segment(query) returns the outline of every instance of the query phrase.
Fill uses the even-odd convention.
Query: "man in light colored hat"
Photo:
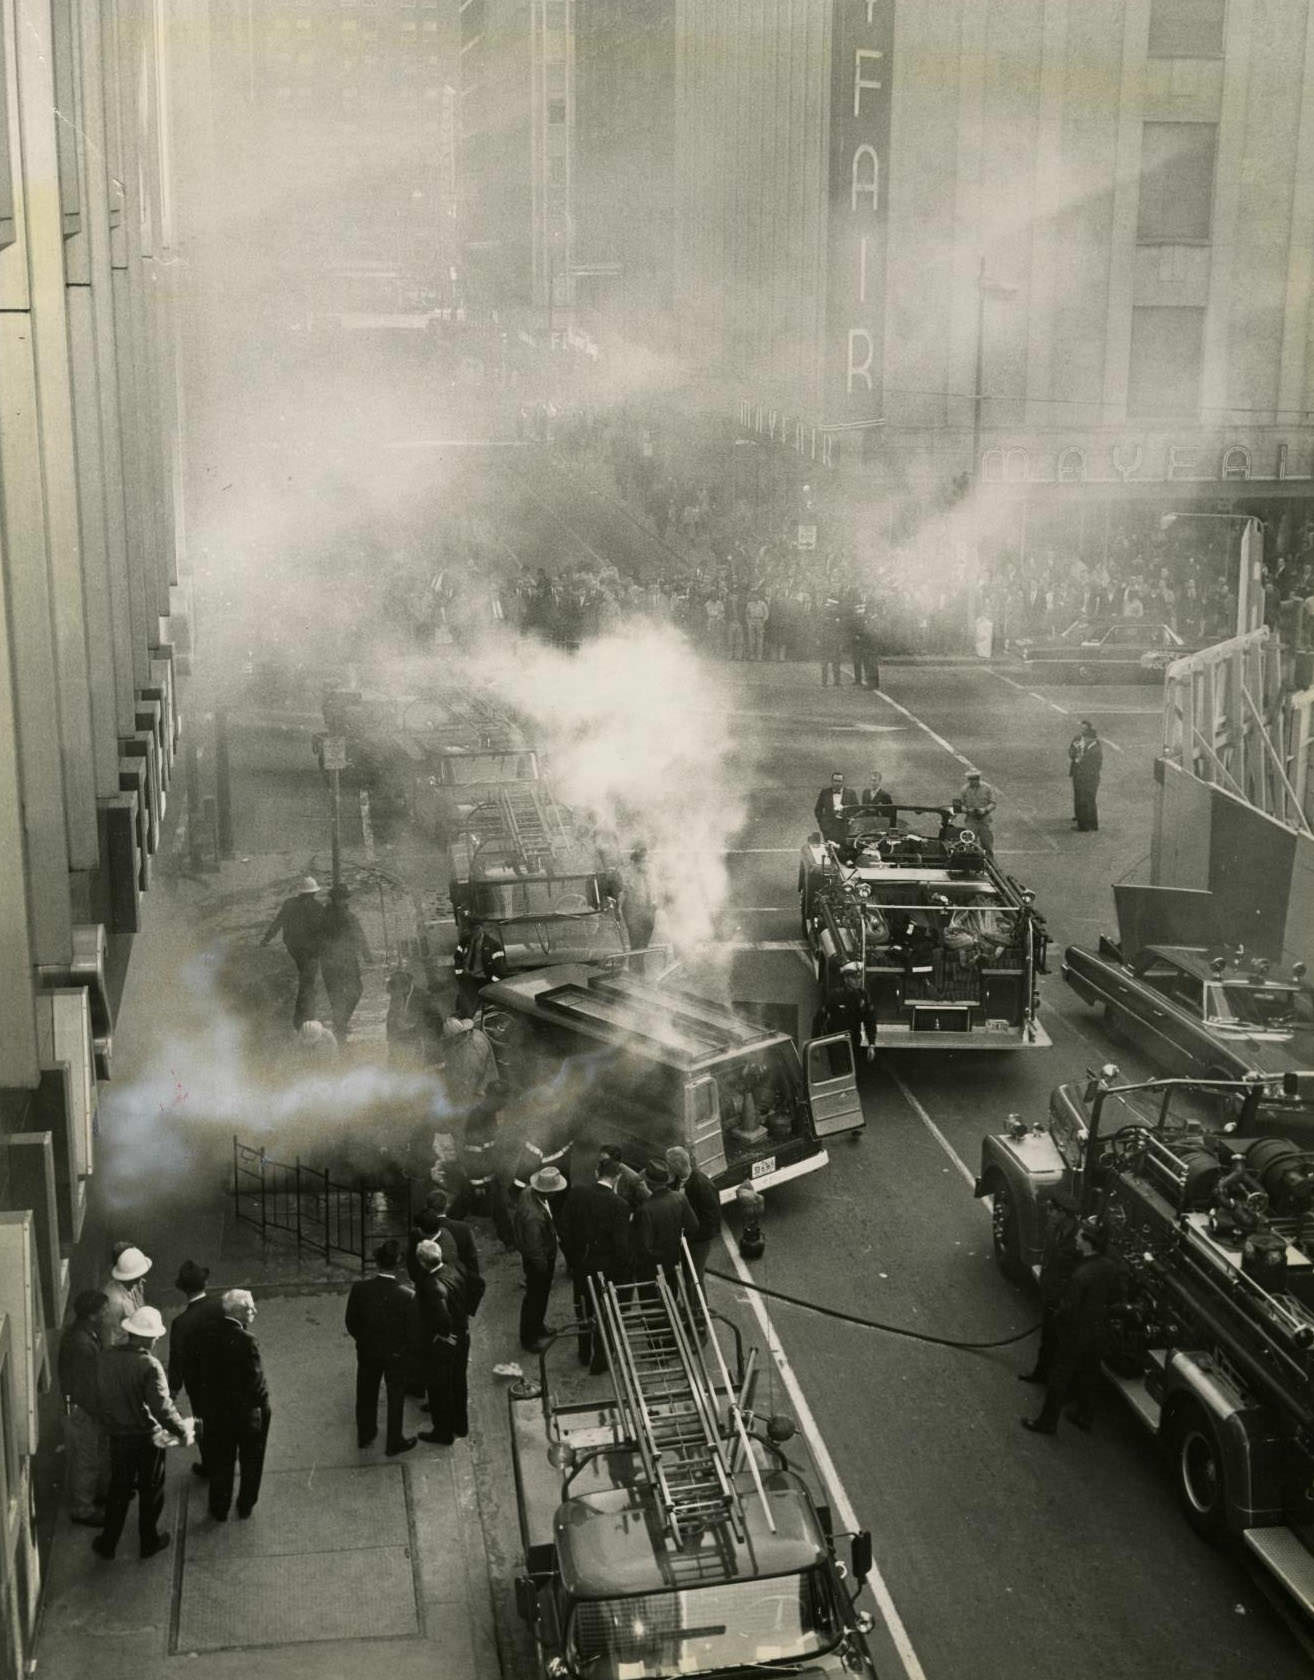
[[[516,1205],[513,1222],[516,1245],[521,1255],[525,1281],[525,1297],[520,1311],[519,1334],[522,1348],[537,1352],[546,1347],[551,1333],[545,1321],[559,1246],[550,1199],[568,1190],[568,1181],[556,1167],[547,1166],[534,1173]]]
[[[154,1263],[135,1245],[125,1245],[118,1248],[108,1279],[102,1288],[107,1300],[101,1314],[101,1343],[104,1348],[124,1345],[127,1338],[122,1329],[123,1321],[144,1305],[145,1279]]]
[[[468,1297],[460,1268],[448,1260],[438,1239],[426,1238],[418,1243],[414,1254],[418,1274],[415,1301],[419,1361],[430,1412],[430,1429],[420,1434],[419,1439],[433,1445],[451,1445],[455,1439],[468,1436],[468,1398],[467,1379],[470,1342]]]
[[[194,1434],[192,1422],[181,1417],[170,1398],[165,1370],[150,1349],[165,1332],[162,1317],[155,1307],[141,1306],[123,1320],[124,1342],[102,1354],[97,1371],[97,1401],[100,1418],[109,1438],[110,1474],[103,1530],[92,1542],[93,1550],[104,1559],[113,1559],[132,1497],[137,1496],[140,1555],[145,1560],[169,1545],[170,1535],[157,1527],[164,1503],[165,1455],[156,1438],[167,1434],[188,1445]]]
[[[286,948],[297,970],[298,984],[292,1019],[293,1030],[297,1031],[313,1013],[316,976],[318,972],[326,911],[318,898],[319,886],[313,875],[303,878],[296,892],[283,901],[259,942],[263,947],[280,931]]]

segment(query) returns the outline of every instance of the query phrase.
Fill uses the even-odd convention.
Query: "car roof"
[[[742,1536],[728,1521],[715,1525],[678,1549],[663,1527],[652,1488],[643,1482],[613,1487],[604,1458],[599,1458],[576,1479],[576,1486],[592,1482],[605,1484],[563,1502],[553,1524],[562,1586],[575,1598],[598,1599],[784,1575],[811,1568],[828,1554],[815,1511],[797,1476],[781,1470],[763,1472],[762,1481],[774,1528],[769,1523],[748,1471],[733,1478],[743,1510]]]
[[[1280,974],[1258,973],[1239,965],[1228,951],[1188,945],[1146,945],[1140,954],[1136,967],[1141,970],[1147,965],[1147,959],[1163,960],[1198,978],[1212,982],[1231,983],[1244,982],[1258,987],[1265,985],[1289,990],[1294,983],[1290,977]],[[1223,957],[1230,965],[1222,975],[1214,975],[1211,966],[1212,960]]]

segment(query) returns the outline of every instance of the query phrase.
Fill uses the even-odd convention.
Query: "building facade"
[[[225,114],[219,149],[230,181],[228,199],[231,230],[267,288],[283,274],[290,301],[299,307],[384,312],[451,304],[461,284],[457,233],[458,69],[458,0],[260,0],[210,0],[210,56],[214,106]]]
[[[926,492],[962,479],[1001,483],[1043,501],[1048,487],[1084,486],[1097,498],[1157,486],[1222,497],[1303,497],[1314,468],[1314,9],[1309,0],[882,0],[788,0],[749,10],[729,0],[681,0],[677,8],[677,300],[687,355],[715,373],[746,426],[825,456],[859,457],[871,483]]]
[[[169,43],[197,20],[184,0],[0,0],[0,1512],[0,1676],[26,1673],[41,1584],[33,1458],[57,1439],[59,1406],[50,1391],[55,1342],[66,1304],[69,1255],[79,1236],[94,1159],[97,1082],[110,1074],[115,1011],[168,800],[180,725],[175,682],[188,650],[176,328],[184,247],[172,160],[171,98],[189,99],[188,68],[173,63]]]
[[[575,233],[572,205],[573,134],[575,118],[574,42],[576,0],[467,0],[460,10],[460,161],[463,246],[472,299],[480,306],[538,316],[550,328],[557,311],[568,310],[573,300]]]

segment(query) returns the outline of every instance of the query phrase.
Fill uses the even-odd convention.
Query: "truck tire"
[[[1211,1541],[1221,1540],[1227,1532],[1227,1498],[1226,1469],[1216,1424],[1199,1404],[1188,1402],[1174,1414],[1169,1427],[1168,1442],[1171,1453],[1178,1501],[1188,1522],[1199,1535]]]
[[[992,1233],[995,1261],[1002,1275],[1011,1282],[1020,1285],[1029,1281],[1029,1274],[1021,1253],[1017,1211],[1012,1192],[1002,1174],[993,1171],[985,1181],[986,1192],[992,1197]]]

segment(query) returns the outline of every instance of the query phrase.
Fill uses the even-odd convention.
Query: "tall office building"
[[[230,180],[229,224],[252,264],[324,279],[323,289],[311,286],[307,303],[404,308],[422,294],[450,303],[451,269],[458,264],[457,214],[458,82],[458,0],[261,0],[212,0],[210,14],[216,136]]]
[[[690,360],[713,370],[746,425],[819,453],[863,454],[872,484],[927,489],[969,473],[1040,501],[1071,495],[1150,495],[1150,486],[1291,497],[1314,472],[1314,11],[1309,0],[898,0],[789,0],[758,11],[727,0],[677,0],[677,298]]]

